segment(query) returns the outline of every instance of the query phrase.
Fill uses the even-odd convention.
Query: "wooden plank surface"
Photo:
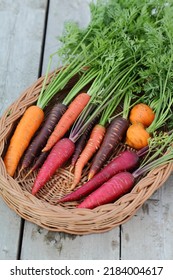
[[[0,0],[0,80],[0,114],[2,114],[6,107],[12,103],[19,96],[22,91],[37,79],[40,56],[44,22],[46,4],[47,0],[35,0],[37,1],[29,0]],[[20,227],[21,221],[20,217],[10,210],[0,198],[0,259],[16,259],[18,252],[19,245]]]
[[[122,226],[122,239],[121,243],[122,259],[154,259],[162,260],[167,259],[173,260],[173,209],[172,205],[173,197],[173,187],[172,189],[173,176],[171,175],[167,181],[149,200],[144,203],[142,207],[130,221],[126,224]]]
[[[23,259],[116,259],[173,259],[173,208],[172,204],[173,198],[173,191],[172,184],[173,176],[171,176],[161,189],[154,194],[142,207],[131,220],[121,226],[114,229],[109,232],[101,234],[93,234],[85,236],[78,236],[62,233],[54,233],[48,231],[28,222],[24,223],[23,237],[20,257]],[[0,96],[0,112],[2,113],[4,109],[16,99],[23,90],[37,79],[43,34],[44,20],[47,0],[15,0],[0,0],[0,22],[1,26],[0,35],[0,87],[1,91]],[[50,0],[44,56],[42,75],[46,71],[49,55],[55,51],[59,45],[56,37],[62,33],[64,21],[71,19],[77,20],[82,25],[86,25],[89,20],[89,13],[88,4],[91,0]],[[18,255],[21,219],[6,206],[4,202],[0,198],[0,259],[15,259]],[[57,61],[54,61],[53,67],[57,66]]]

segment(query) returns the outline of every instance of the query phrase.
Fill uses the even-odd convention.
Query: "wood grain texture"
[[[92,234],[84,236],[53,232],[48,231],[32,224],[27,222],[25,225],[23,244],[21,259],[25,259],[62,260],[82,260],[91,259],[95,260],[102,259],[118,259],[119,245],[119,240],[118,229],[106,233],[100,234]]]
[[[73,21],[77,22],[81,27],[85,27],[89,23],[90,17],[89,7],[88,4],[92,0],[72,0],[74,1],[66,0],[50,0],[49,14],[48,18],[47,29],[46,34],[47,34],[45,42],[44,57],[43,70],[42,74],[46,74],[46,69],[48,62],[50,54],[51,54],[57,51],[61,44],[59,40],[58,39],[59,36],[61,36],[64,30],[64,25],[66,22]],[[58,56],[54,56],[51,69],[53,70],[60,66],[61,62]]]
[[[173,176],[171,175],[167,181],[149,200],[145,202],[141,208],[136,214],[128,223],[123,225],[121,233],[122,238],[121,245],[122,259],[150,260],[162,260],[173,259],[173,218],[173,209],[172,205],[173,197],[173,190],[172,186]]]
[[[2,114],[6,107],[10,105],[21,93],[24,89],[34,82],[37,78],[40,56],[44,22],[46,4],[47,0],[21,0],[0,0],[0,47],[0,115]],[[0,198],[0,259],[16,259],[19,245],[20,227],[21,219],[11,210],[10,210]]]

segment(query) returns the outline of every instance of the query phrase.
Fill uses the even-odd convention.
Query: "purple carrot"
[[[49,153],[50,152],[42,152],[38,157],[35,162],[34,164],[29,171],[24,177],[23,180],[27,178],[25,177],[27,177],[34,171],[39,169],[43,164],[47,157]]]
[[[57,123],[66,110],[67,108],[67,106],[63,104],[59,103],[57,105],[56,103],[50,112],[45,122],[42,127],[38,133],[33,139],[26,152],[22,161],[22,164],[21,169],[23,169],[29,167],[36,157],[38,156],[45,145],[47,141],[47,140],[54,128]]]
[[[62,202],[75,201],[79,200],[98,188],[104,183],[112,177],[119,172],[127,170],[131,170],[135,168],[138,164],[139,162],[139,158],[135,152],[128,150],[121,152],[117,157],[116,157],[108,164],[98,173],[90,180],[80,187],[74,191],[72,193],[68,194],[59,200],[58,202]]]
[[[69,138],[63,138],[57,142],[52,149],[44,163],[40,169],[36,178],[32,189],[32,194],[34,195],[45,185],[47,181],[51,178],[58,168],[62,167],[67,160],[69,160],[73,153],[74,153],[75,145]]]
[[[32,171],[39,169],[43,164],[47,157],[49,153],[50,152],[41,152],[37,159],[36,160],[36,161],[32,167],[32,169],[31,167]]]
[[[126,119],[121,117],[117,117],[112,121],[108,127],[102,143],[97,153],[94,158],[88,175],[88,179],[91,179],[103,166],[113,153],[117,146],[123,138],[124,137],[126,132],[129,125],[129,121]]]

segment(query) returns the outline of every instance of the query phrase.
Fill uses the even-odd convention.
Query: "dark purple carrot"
[[[98,206],[109,203],[113,202],[120,197],[126,193],[130,191],[134,184],[134,180],[135,180],[132,174],[128,172],[125,171],[117,174],[110,179],[106,182],[103,185],[93,192],[82,201],[77,207],[78,208],[85,208],[92,209]]]
[[[41,152],[41,153],[36,160],[34,164],[29,171],[24,177],[23,180],[27,179],[25,178],[27,177],[34,171],[39,169],[43,164],[47,157],[49,153],[50,152]]]
[[[59,103],[57,105],[56,103],[48,115],[47,119],[38,133],[33,139],[26,152],[22,161],[22,164],[21,169],[23,169],[29,167],[35,159],[40,153],[42,149],[45,145],[47,141],[47,140],[54,128],[57,123],[66,110],[67,108],[67,106],[63,104]]]
[[[32,167],[32,169],[31,167],[32,171],[39,169],[43,164],[47,157],[49,153],[50,152],[41,152],[37,159],[36,160],[36,161]]]
[[[129,125],[129,121],[126,119],[121,117],[117,117],[112,121],[108,127],[102,143],[97,153],[94,158],[88,175],[88,179],[90,180],[103,166],[113,153],[117,146],[123,138],[124,137],[126,132]]]
[[[74,152],[75,146],[73,142],[68,138],[63,138],[56,143],[50,152],[44,163],[40,169],[34,183],[32,190],[32,194],[35,195],[46,183],[53,175],[56,171],[59,168],[71,157]]]
[[[123,152],[122,152],[116,157],[106,166],[90,180],[80,187],[71,193],[65,196],[58,201],[59,202],[77,201],[91,193],[91,192],[95,190],[112,177],[119,172],[126,170],[131,170],[135,168],[138,164],[139,162],[139,158],[136,153],[132,151],[127,150]]]

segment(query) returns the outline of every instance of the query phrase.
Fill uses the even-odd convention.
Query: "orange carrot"
[[[71,103],[68,108],[59,121],[54,130],[50,136],[45,146],[42,151],[44,151],[44,152],[49,150],[54,146],[56,142],[60,140],[70,128],[82,111],[90,100],[90,95],[86,93],[80,93]]]
[[[28,146],[31,139],[41,124],[44,118],[44,114],[43,110],[39,107],[35,105],[31,105],[25,112],[18,124],[12,137],[4,159],[4,162],[6,167],[7,173],[11,176],[13,176],[15,172],[19,162],[24,152]]]
[[[106,129],[105,128],[105,127],[99,124],[96,124],[91,133],[90,137],[85,147],[76,163],[75,168],[74,175],[74,179],[71,189],[75,189],[74,188],[79,182],[81,178],[83,168],[88,162],[100,146],[101,143],[104,137]]]

